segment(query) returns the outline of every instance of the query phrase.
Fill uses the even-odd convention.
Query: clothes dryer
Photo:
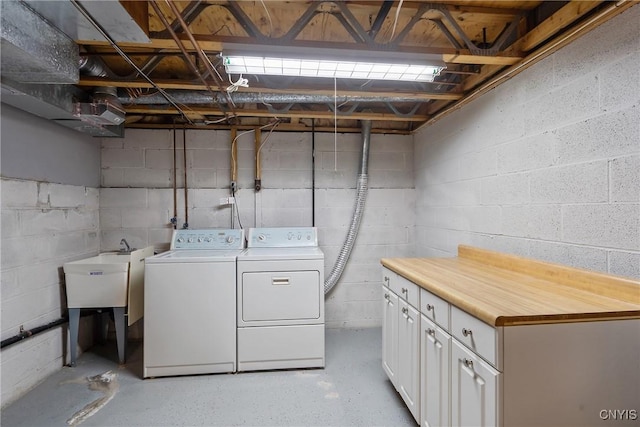
[[[238,298],[237,307],[238,371],[320,367],[325,366],[324,271],[324,253],[318,248],[317,229],[310,227],[291,228],[253,228],[248,230],[248,249],[238,256],[237,268]]]

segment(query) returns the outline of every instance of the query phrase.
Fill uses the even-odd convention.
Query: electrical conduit
[[[348,261],[356,240],[365,205],[368,188],[368,162],[370,143],[371,130],[372,124],[370,120],[362,120],[362,141],[363,139],[361,160],[357,182],[357,191],[354,211],[345,241],[340,251],[334,267],[324,283],[324,293],[328,294],[340,278]]]

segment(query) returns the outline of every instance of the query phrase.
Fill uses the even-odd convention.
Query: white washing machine
[[[324,253],[318,248],[317,229],[312,227],[292,228],[249,228],[247,250],[238,256],[237,267],[238,295],[237,307],[238,371],[302,368],[322,368],[325,364],[324,275]]]
[[[222,230],[207,229],[203,230],[176,230],[172,236],[171,250],[145,259],[143,378],[164,376],[236,372],[236,259],[244,249],[244,231],[238,229]]]

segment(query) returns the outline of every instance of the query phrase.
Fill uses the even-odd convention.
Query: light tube
[[[367,60],[363,61],[327,59],[310,59],[281,58],[274,56],[244,55],[223,55],[223,61],[227,74],[261,74],[285,76],[307,76],[333,78],[354,78],[368,80],[391,80],[432,82],[446,66],[442,63],[437,65],[429,64],[390,62],[386,62]]]

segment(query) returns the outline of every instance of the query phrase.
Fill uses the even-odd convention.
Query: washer
[[[325,364],[324,275],[324,254],[318,247],[316,227],[299,227],[295,228],[249,228],[247,250],[238,256],[237,267],[238,293],[237,311],[238,371],[301,368],[322,368]]]
[[[232,372],[236,372],[236,260],[244,248],[244,230],[210,230],[176,230],[173,234],[170,251],[149,258],[145,260],[144,331],[143,378],[151,377]]]

